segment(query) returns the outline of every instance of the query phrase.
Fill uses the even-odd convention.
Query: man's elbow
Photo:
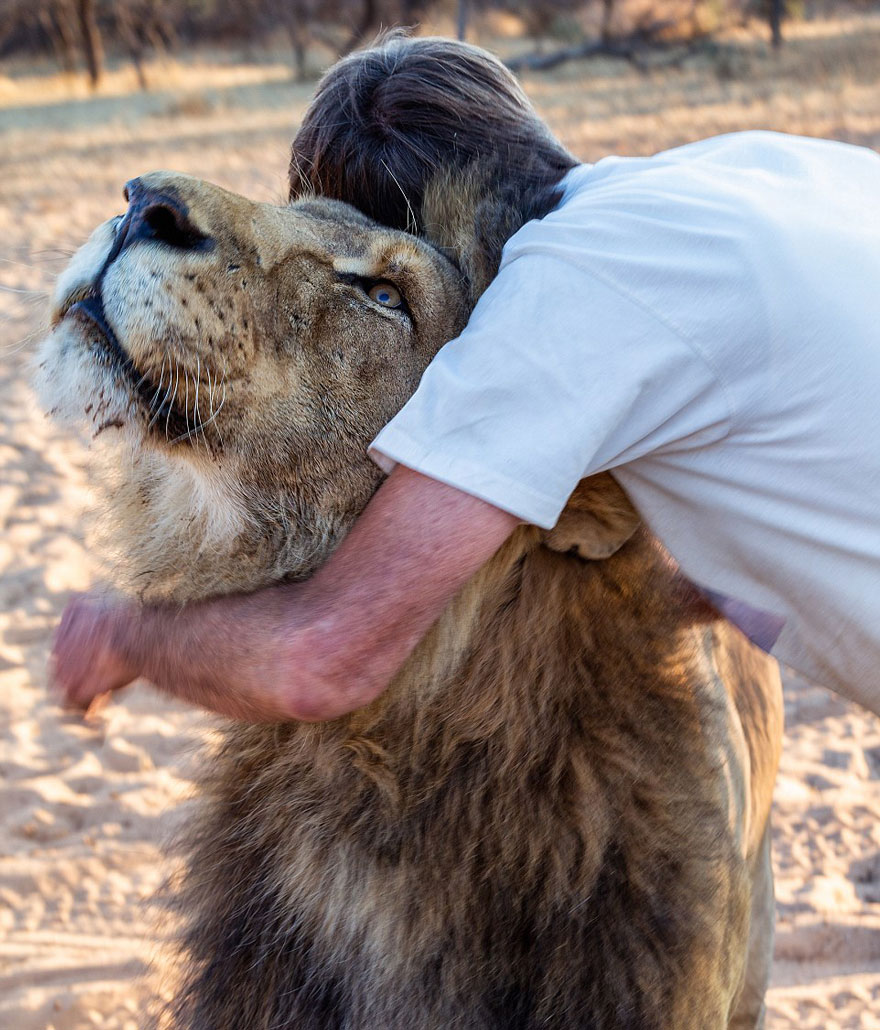
[[[383,684],[370,684],[360,680],[353,686],[348,682],[329,681],[309,682],[301,675],[293,673],[288,679],[288,684],[282,695],[285,719],[311,723],[325,722],[340,718],[369,704],[382,692]]]
[[[354,634],[348,621],[341,625],[338,619],[315,620],[310,626],[283,633],[272,650],[274,654],[274,669],[281,685],[279,695],[286,719],[312,723],[334,720],[366,706],[378,697],[390,681],[384,656],[371,638],[365,646],[353,647]]]

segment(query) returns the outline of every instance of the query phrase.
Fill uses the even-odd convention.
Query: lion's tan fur
[[[582,483],[553,532],[523,526],[456,597],[383,696],[361,713],[324,725],[229,726],[205,773],[203,809],[180,894],[190,924],[184,947],[188,963],[173,1024],[181,1028],[474,1028],[751,1028],[760,1025],[773,921],[766,828],[782,723],[777,671],[701,600],[643,528],[614,480],[604,475]],[[455,267],[425,244],[375,226],[341,204],[313,201],[282,209],[254,204],[188,178],[157,172],[148,182],[179,197],[215,247],[199,255],[144,242],[122,252],[102,285],[108,318],[138,371],[158,380],[173,356],[191,387],[222,382],[227,400],[191,414],[203,427],[184,442],[169,442],[94,334],[63,317],[44,347],[41,375],[47,406],[92,424],[112,461],[118,586],[147,598],[183,601],[311,573],[330,553],[381,480],[364,447],[413,389],[433,353],[461,327],[516,216],[489,219],[497,236],[476,246],[469,230],[482,187],[440,183],[433,211],[434,239],[455,261]],[[339,278],[354,274],[399,283],[412,309],[412,322],[371,308]],[[102,228],[59,288],[58,313],[92,281],[110,245],[112,229]]]

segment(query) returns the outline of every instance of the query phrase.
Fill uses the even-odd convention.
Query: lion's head
[[[366,445],[408,398],[435,352],[464,325],[468,307],[462,275],[436,249],[410,235],[380,227],[349,206],[330,200],[304,200],[285,206],[256,203],[185,175],[155,172],[128,184],[129,213],[100,225],[57,283],[50,335],[41,349],[38,379],[43,400],[56,415],[85,424],[110,447],[116,467],[114,504],[124,528],[137,526],[137,538],[125,542],[132,588],[152,597],[186,598],[257,585],[282,576],[304,577],[323,560],[360,511],[382,477],[366,454]]]

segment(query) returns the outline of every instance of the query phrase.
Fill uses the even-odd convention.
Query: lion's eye
[[[393,309],[401,307],[403,303],[403,298],[397,289],[392,285],[388,283],[377,283],[370,287],[368,291],[368,296],[376,303],[382,306]]]

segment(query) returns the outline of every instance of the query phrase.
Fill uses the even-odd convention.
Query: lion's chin
[[[115,362],[108,354],[103,341],[97,340],[74,319],[64,318],[42,342],[37,352],[33,381],[41,404],[54,419],[75,429],[87,428],[94,435],[112,426],[134,425],[138,415],[137,405]]]
[[[158,382],[138,369],[118,340],[106,320],[99,298],[91,296],[71,304],[39,348],[34,378],[39,399],[52,417],[77,428],[86,427],[94,438],[111,429],[126,429],[130,444],[178,447],[204,435],[172,401],[172,382]]]

